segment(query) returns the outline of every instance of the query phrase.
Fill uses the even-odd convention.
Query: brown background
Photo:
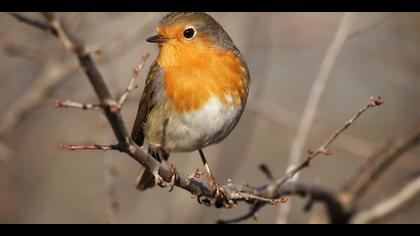
[[[0,155],[7,158],[8,162],[0,162],[0,223],[108,223],[107,208],[108,189],[114,187],[119,209],[114,221],[122,223],[212,223],[221,218],[228,218],[244,212],[247,208],[243,205],[232,210],[219,210],[198,205],[185,191],[175,189],[171,194],[161,188],[141,193],[136,191],[134,185],[139,165],[124,155],[112,152],[67,152],[57,148],[58,143],[113,143],[113,137],[103,116],[95,112],[52,108],[52,101],[57,98],[65,98],[85,102],[95,102],[95,96],[84,75],[77,71],[67,75],[35,109],[31,109],[11,133],[2,139],[10,152],[7,156],[4,147],[0,149]],[[259,185],[268,182],[257,168],[261,162],[268,163],[277,176],[284,173],[288,160],[289,150],[309,92],[323,57],[333,37],[342,13],[210,13],[223,25],[245,57],[250,68],[252,81],[249,103],[239,125],[223,143],[206,149],[207,156],[218,179],[223,183],[229,180]],[[302,175],[302,179],[322,183],[336,190],[378,146],[401,129],[415,123],[420,117],[420,15],[413,13],[358,13],[355,18],[352,33],[337,61],[322,99],[315,126],[312,130],[308,146],[316,147],[358,110],[372,94],[385,97],[385,105],[369,112],[339,138],[332,148],[333,156],[316,160]],[[122,91],[129,81],[132,68],[147,51],[156,57],[157,47],[144,42],[144,38],[153,33],[157,22],[166,13],[66,13],[60,15],[69,25],[72,30],[90,46],[103,48],[103,53],[95,58],[101,61],[100,68],[115,93]],[[75,59],[66,53],[59,41],[47,34],[18,23],[4,12],[0,16],[0,115],[6,115],[14,104],[36,81],[41,80],[52,64],[56,70],[63,64],[75,63]],[[369,192],[362,205],[368,206],[394,193],[410,178],[419,174],[420,164],[418,147],[399,160]],[[188,173],[201,166],[197,153],[173,155],[171,159],[182,172]],[[420,200],[385,223],[420,223]],[[130,129],[133,122],[142,86],[130,96],[122,113]],[[304,199],[295,199],[289,222],[296,223],[308,222],[310,214],[303,214]],[[274,223],[278,207],[267,207],[260,212],[260,223]],[[118,169],[120,174],[114,179],[107,179],[110,164]],[[18,57],[11,48],[18,48],[28,55]],[[139,84],[143,85],[146,69],[141,74]]]

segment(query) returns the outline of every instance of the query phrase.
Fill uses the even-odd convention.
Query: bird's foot
[[[210,185],[216,190],[215,193],[215,199],[218,199],[221,195],[221,186],[219,182],[215,179],[211,172],[208,172],[207,175],[207,179]]]
[[[172,191],[176,183],[177,177],[178,179],[178,174],[177,172],[174,164],[168,161],[163,161],[163,163],[169,170],[170,168],[171,174],[171,181],[169,183],[170,188],[169,191],[170,192]]]
[[[155,185],[161,187],[161,188],[165,188],[167,187],[167,183],[166,185],[165,182],[161,176],[159,174],[159,170],[157,169],[153,171],[152,172],[152,173],[155,178]]]

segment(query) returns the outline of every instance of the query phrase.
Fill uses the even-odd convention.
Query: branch
[[[277,180],[273,187],[278,188],[286,182],[291,179],[297,174],[305,168],[309,166],[311,161],[319,155],[322,154],[327,155],[331,155],[331,151],[328,148],[340,134],[341,134],[347,129],[365,112],[371,108],[382,105],[383,101],[381,97],[375,98],[371,97],[367,104],[358,111],[351,119],[346,122],[344,126],[340,128],[336,131],[315,151],[308,150],[307,155],[307,159],[299,165],[290,171],[282,178]]]
[[[17,13],[8,13],[19,21],[26,24],[38,29],[45,31],[54,35],[55,36],[57,36],[57,33],[53,27],[52,27],[47,23],[37,20],[29,18]]]
[[[378,151],[373,154],[352,178],[350,178],[344,186],[340,194],[340,199],[347,208],[351,208],[364,194],[375,181],[404,153],[408,151],[420,142],[420,122],[414,125],[414,126],[404,130],[399,134],[393,137],[382,146]]]
[[[401,190],[396,193],[396,194],[381,202],[375,206],[369,209],[356,214],[353,218],[351,222],[355,224],[365,224],[374,223],[379,221],[403,209],[408,204],[415,199],[418,199],[420,196],[420,177],[418,177],[408,184]]]
[[[299,163],[305,148],[305,144],[316,115],[321,98],[333,68],[350,32],[354,15],[354,13],[344,13],[342,17],[334,38],[330,45],[321,65],[310,94],[307,100],[307,103],[298,128],[296,136],[291,148],[288,167],[287,170],[288,171]],[[288,214],[289,214],[291,201],[283,208],[279,209],[279,211],[276,222],[279,223],[286,223]],[[298,177],[298,171],[292,175],[295,175],[295,181]]]
[[[46,97],[56,86],[70,75],[80,70],[80,66],[72,61],[64,64],[53,59],[49,59],[33,85],[29,88],[26,91],[20,98],[8,107],[10,107],[0,118],[0,137],[4,138],[8,136],[25,116],[27,114],[33,109],[40,105],[44,101]],[[26,23],[39,29],[48,32],[55,32],[53,28],[47,23],[31,19],[17,13],[9,13],[21,22]],[[114,42],[110,46],[112,52],[113,50],[113,57],[122,55],[128,51],[132,45],[132,43],[126,47],[122,47],[120,41]],[[96,53],[96,50],[92,50],[91,48],[88,48],[84,51],[88,54]],[[97,62],[104,62],[107,57],[99,57]],[[130,34],[126,37],[131,38],[134,36]],[[30,22],[34,22],[34,24],[29,23]],[[127,41],[123,39],[122,41]]]
[[[276,199],[280,198],[283,196],[292,196],[309,197],[309,200],[305,207],[304,211],[309,211],[315,202],[320,202],[324,204],[328,210],[329,215],[333,223],[343,223],[348,219],[348,215],[341,206],[341,204],[336,196],[334,192],[320,185],[294,181],[287,183],[280,188],[280,186],[273,194],[271,191],[269,186],[265,186],[259,189],[260,194],[272,197]],[[235,223],[249,219],[256,216],[257,212],[265,205],[260,203],[252,206],[249,212],[244,215],[237,218],[232,219],[228,220],[219,220],[217,223],[225,224],[230,223]]]
[[[57,108],[75,108],[85,110],[89,110],[102,111],[102,110],[101,106],[97,104],[85,103],[80,103],[68,100],[55,100],[54,102],[54,106]]]
[[[118,145],[107,145],[89,144],[76,145],[66,144],[59,144],[59,147],[70,151],[81,150],[101,150],[103,151],[116,150],[120,151],[121,149],[122,148]]]
[[[150,53],[147,53],[146,55],[142,57],[139,63],[133,70],[132,78],[128,87],[120,97],[118,101],[119,110],[120,109],[121,109],[127,98],[130,92],[138,87],[135,83],[137,78],[138,78],[139,74],[143,67],[145,62],[150,55]]]
[[[331,151],[327,148],[347,129],[365,112],[371,108],[382,105],[383,101],[381,97],[375,98],[371,97],[365,106],[362,108],[340,128],[336,131],[315,151],[308,151],[307,159],[295,168],[290,171],[282,178],[278,179],[271,184],[261,188],[253,194],[272,199],[277,199],[283,195],[291,194],[290,193],[287,186],[291,187],[286,182],[291,179],[298,173],[309,166],[310,162],[315,158],[321,154],[330,155]],[[328,199],[327,205],[331,222],[334,223],[346,223],[349,218],[349,213],[341,206],[341,202],[329,191],[323,190],[317,192],[316,196],[324,195],[322,199]],[[306,188],[299,186],[295,186],[292,193],[296,194],[311,193],[320,188]],[[245,216],[235,219],[227,221],[227,222],[231,221],[236,222],[241,219],[247,219],[256,213],[261,207],[257,209],[251,209],[252,215],[250,213]],[[270,180],[271,176],[271,172],[265,164],[259,167],[266,175]],[[297,183],[294,181],[290,183]]]

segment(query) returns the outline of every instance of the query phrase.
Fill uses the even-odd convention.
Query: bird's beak
[[[163,43],[167,41],[169,39],[159,35],[154,35],[152,36],[151,36],[147,38],[146,39],[147,42],[154,43]]]

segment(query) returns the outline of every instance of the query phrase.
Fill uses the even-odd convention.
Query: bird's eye
[[[193,28],[189,28],[187,29],[183,32],[183,36],[187,39],[190,39],[194,37],[196,33],[196,32]]]

